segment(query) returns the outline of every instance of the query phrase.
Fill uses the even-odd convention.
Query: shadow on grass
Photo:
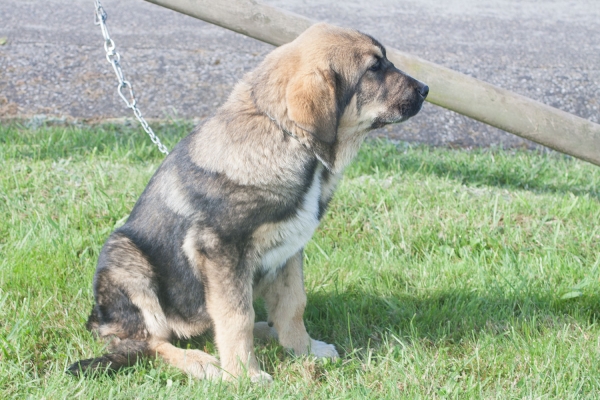
[[[428,295],[418,296],[403,295],[395,297],[383,297],[366,293],[322,294],[309,294],[305,318],[308,331],[315,337],[338,345],[347,350],[377,346],[385,335],[391,334],[408,343],[415,340],[428,342],[433,345],[458,343],[465,339],[475,338],[480,335],[502,335],[509,332],[535,332],[562,327],[566,324],[589,325],[600,320],[600,295],[583,296],[577,299],[563,300],[552,294],[545,295],[523,294],[512,296],[503,293],[480,295],[474,292],[456,290],[436,292]]]
[[[394,297],[386,297],[356,292],[337,294],[309,294],[304,318],[307,329],[313,338],[336,344],[338,349],[347,352],[358,349],[375,348],[382,344],[383,338],[392,334],[407,344],[417,340],[434,346],[457,344],[466,339],[475,339],[481,335],[500,336],[511,332],[531,334],[549,329],[561,329],[567,324],[583,326],[596,323],[600,318],[600,295],[584,295],[577,299],[563,300],[551,294],[537,296],[533,294],[512,296],[501,293],[480,296],[475,292],[455,290],[438,292],[421,296],[402,295]],[[176,345],[183,348],[194,348],[217,354],[211,332],[191,339],[177,341]],[[266,314],[262,302],[255,303],[257,320],[266,320]]]
[[[415,344],[421,348],[435,349],[451,346],[471,346],[482,336],[523,336],[526,341],[550,331],[552,335],[564,330],[566,325],[571,325],[573,332],[585,331],[587,326],[597,323],[600,316],[600,296],[593,295],[567,301],[561,300],[551,294],[538,296],[523,294],[512,296],[500,292],[479,296],[476,292],[460,290],[437,292],[427,295],[384,297],[358,291],[337,294],[317,293],[309,295],[305,318],[307,329],[313,338],[335,344],[345,363],[352,360],[362,363],[367,349],[388,351],[386,340],[392,346],[401,346]],[[156,363],[148,359],[138,360],[135,366],[119,371],[119,375],[145,378],[150,375],[153,381],[160,381],[162,387],[170,380],[186,384],[188,377],[184,374],[172,374],[176,369],[163,363],[156,374]],[[280,347],[272,343],[267,345],[259,344],[255,347],[259,361],[264,370],[276,376],[279,372],[278,365],[290,355]],[[175,341],[175,345],[181,348],[199,349],[214,355],[218,355],[211,332],[188,340]],[[115,377],[111,374],[103,373],[98,377],[109,384]],[[264,308],[258,303],[257,314],[259,321],[265,318]]]

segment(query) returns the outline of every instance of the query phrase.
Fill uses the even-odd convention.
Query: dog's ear
[[[321,141],[330,144],[334,142],[336,138],[339,115],[338,114],[336,98],[336,82],[333,71],[316,70],[308,74],[297,74],[289,83],[286,90],[286,99],[288,110],[288,116],[298,126],[311,134]]]

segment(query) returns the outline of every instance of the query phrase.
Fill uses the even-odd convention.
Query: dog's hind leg
[[[152,350],[165,361],[169,364],[198,379],[210,379],[219,378],[222,372],[219,366],[219,361],[214,357],[200,350],[194,349],[182,349],[177,347],[166,341],[160,341],[151,345]]]
[[[280,344],[285,347],[293,350],[296,355],[311,354],[320,357],[337,358],[338,354],[334,346],[317,340],[311,339],[306,330],[303,319],[304,310],[306,305],[306,296],[304,288],[302,262],[303,258],[302,250],[289,259],[286,264],[278,271],[275,280],[263,286],[262,292],[269,318],[269,325],[273,327]],[[264,325],[257,324],[257,332],[264,332],[268,335],[275,336],[273,331],[266,331]]]
[[[99,337],[111,340],[110,353],[94,358],[80,361],[69,367],[68,372],[78,375],[96,371],[115,371],[134,364],[141,357],[154,355],[149,345],[152,338],[169,338],[171,334],[156,295],[156,281],[151,266],[141,252],[129,238],[121,234],[113,233],[102,249],[94,279],[94,289],[96,302],[86,326]]]
[[[111,347],[111,353],[105,354],[99,357],[79,361],[70,366],[67,371],[77,377],[81,374],[89,375],[94,373],[115,372],[125,367],[133,366],[142,357],[152,357],[157,355],[169,364],[198,379],[211,379],[221,377],[218,359],[200,350],[186,350],[176,347],[167,341],[159,340],[139,341],[130,339],[118,340]]]

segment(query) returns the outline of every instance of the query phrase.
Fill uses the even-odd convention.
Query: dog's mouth
[[[401,108],[401,113],[402,115],[399,122],[403,122],[419,113],[422,108],[424,101],[426,97],[419,95],[419,98],[415,99],[409,104]]]
[[[429,88],[426,84],[413,79],[414,85],[409,95],[405,96],[393,109],[390,113],[377,117],[373,122],[372,128],[374,129],[382,127],[389,124],[401,123],[416,115],[421,109],[425,100],[429,93]]]
[[[387,114],[381,115],[375,118],[371,126],[372,129],[377,129],[387,125],[401,123],[418,114],[422,107],[426,96],[419,95],[407,102],[403,102],[396,107],[394,111]]]

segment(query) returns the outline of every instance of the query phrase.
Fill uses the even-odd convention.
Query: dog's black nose
[[[427,96],[429,92],[429,88],[427,85],[423,84],[418,90],[420,95],[425,99]]]

